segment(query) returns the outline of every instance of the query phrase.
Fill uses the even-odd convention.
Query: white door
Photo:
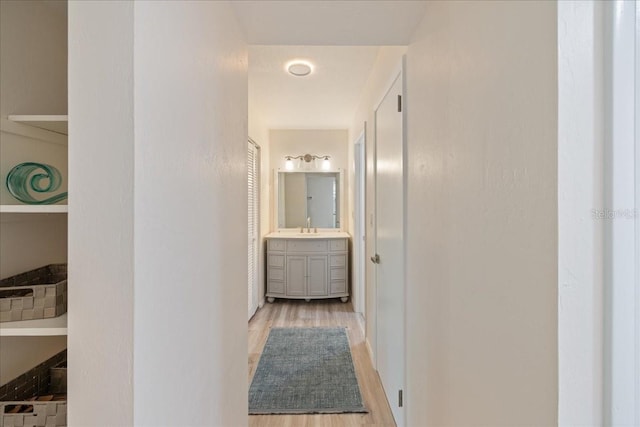
[[[260,211],[259,199],[260,183],[259,179],[260,173],[260,156],[259,147],[255,142],[250,139],[248,143],[248,155],[247,159],[248,179],[248,318],[250,319],[257,309],[258,301],[258,284],[260,279],[259,270],[259,227]]]
[[[403,115],[401,111],[402,76],[399,75],[375,112],[376,175],[376,235],[377,275],[377,368],[397,425],[404,426],[404,411],[402,407],[401,394],[405,383],[404,272],[404,185],[403,162]]]

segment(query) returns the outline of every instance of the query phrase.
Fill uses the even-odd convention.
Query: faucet
[[[307,219],[307,232],[310,233],[311,231],[310,232],[311,224],[311,219],[309,216]]]

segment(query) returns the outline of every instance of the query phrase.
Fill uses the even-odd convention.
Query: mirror
[[[278,198],[277,202],[278,212],[278,228],[292,228],[307,227],[307,218],[310,218],[312,228],[340,229],[340,172],[278,172]]]

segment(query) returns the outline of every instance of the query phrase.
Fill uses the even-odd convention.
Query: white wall
[[[397,74],[401,71],[402,57],[407,52],[407,46],[385,46],[380,48],[370,75],[369,75],[357,109],[352,120],[352,125],[349,130],[348,159],[348,206],[345,215],[348,219],[347,227],[350,234],[355,236],[354,223],[354,195],[355,169],[353,145],[363,130],[366,121],[366,139],[365,143],[366,165],[366,205],[365,209],[366,223],[365,231],[366,235],[365,290],[364,303],[366,316],[365,323],[366,338],[371,350],[376,349],[376,327],[375,323],[376,307],[375,266],[369,261],[369,257],[374,255],[375,251],[374,229],[375,221],[374,143],[375,138],[374,117],[374,112],[393,82]],[[353,278],[354,267],[351,272]]]
[[[279,169],[285,170],[285,155],[295,156],[307,154],[318,155],[330,155],[331,170],[341,169],[346,171],[348,166],[348,131],[340,129],[330,130],[309,130],[287,129],[283,130],[269,130],[269,165],[272,178],[275,170]],[[318,159],[317,168],[313,167],[314,163],[307,164],[303,161],[299,171],[321,171],[321,163]],[[342,213],[342,220],[341,227],[345,229],[344,222],[347,214]],[[272,217],[272,226],[274,230],[277,226],[276,219]],[[341,204],[346,203],[346,196],[341,194]],[[348,187],[348,182],[342,184],[345,191]],[[271,200],[272,213],[274,208],[275,201]],[[346,174],[343,174],[345,181],[347,181]],[[345,212],[342,205],[340,211]]]
[[[134,140],[133,55],[134,9],[132,2],[69,2],[69,192],[69,232],[68,383],[68,425],[84,426],[103,425],[134,425],[133,384],[134,236]]]
[[[428,2],[425,17],[416,32],[407,54],[408,207],[407,226],[407,425],[470,426],[555,425],[557,421],[557,279],[557,69],[556,4],[549,2]]]
[[[562,426],[589,426],[601,424],[603,419],[603,223],[593,217],[594,210],[602,210],[604,205],[603,194],[603,100],[602,2],[558,2],[558,210],[558,295],[559,409],[558,424]]]
[[[247,293],[246,246],[247,207],[246,162],[247,120],[246,47],[228,2],[71,2],[70,7],[70,143],[73,204],[70,208],[70,256],[77,285],[70,313],[70,425],[243,425],[247,424],[246,310]],[[88,175],[110,177],[102,181],[87,180]]]
[[[247,290],[247,166],[246,161],[247,127],[247,50],[229,2],[137,2],[135,6],[135,210],[134,379],[134,425],[242,425],[247,423],[247,360],[247,341],[246,312]]]

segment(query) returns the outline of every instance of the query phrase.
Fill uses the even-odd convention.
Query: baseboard
[[[356,319],[362,333],[366,336],[366,325],[365,320],[361,313],[357,313],[356,311]]]
[[[365,342],[366,348],[373,366],[376,371],[377,371],[376,361],[375,358],[370,342],[368,338],[365,338]]]

